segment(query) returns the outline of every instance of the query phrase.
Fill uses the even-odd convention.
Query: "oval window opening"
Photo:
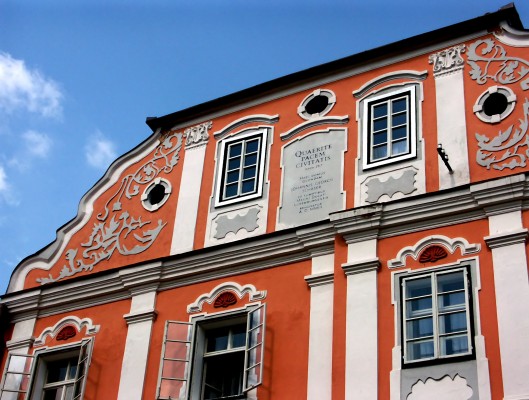
[[[483,111],[485,115],[489,116],[500,115],[507,109],[508,105],[508,101],[505,95],[501,93],[496,92],[489,95],[485,100],[483,104]]]
[[[310,115],[322,113],[328,106],[329,104],[329,98],[325,96],[321,95],[313,97],[307,104],[306,103],[305,110]]]
[[[162,184],[158,183],[150,190],[147,196],[147,201],[152,205],[156,205],[160,203],[164,200],[165,194],[165,186]]]

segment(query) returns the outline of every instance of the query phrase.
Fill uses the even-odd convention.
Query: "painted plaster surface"
[[[416,190],[415,185],[415,177],[418,172],[411,170],[405,170],[401,176],[397,178],[390,176],[387,180],[383,181],[378,178],[374,178],[366,183],[368,196],[366,200],[367,202],[372,203],[378,201],[384,194],[391,198],[395,194],[399,192],[405,195],[413,193]]]
[[[282,204],[279,210],[278,223],[279,227],[297,226],[328,218],[328,214],[343,208],[345,195],[342,188],[343,154],[346,148],[346,130],[331,130],[326,132],[319,132],[307,135],[286,145],[283,150],[283,171]]]

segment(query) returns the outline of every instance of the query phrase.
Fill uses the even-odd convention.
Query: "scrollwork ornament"
[[[440,75],[453,72],[462,68],[464,64],[464,60],[462,56],[466,49],[466,45],[459,45],[444,50],[437,53],[431,54],[429,57],[429,64],[433,64],[433,71],[435,75]]]
[[[488,38],[489,39],[479,40],[469,46],[468,55],[468,63],[471,67],[470,74],[471,78],[481,85],[485,84],[488,79],[503,85],[516,83],[520,81],[520,85],[523,90],[529,89],[529,79],[524,79],[529,73],[529,62],[521,58],[508,56],[504,48],[492,39]]]
[[[526,167],[529,154],[529,135],[527,135],[529,118],[529,100],[525,99],[523,106],[524,114],[524,118],[519,120],[519,126],[515,129],[514,125],[512,125],[504,131],[499,131],[498,135],[491,139],[486,136],[476,133],[477,142],[479,149],[476,156],[476,160],[479,165],[491,169],[502,170],[506,168],[513,169],[517,167]]]
[[[188,128],[184,131],[184,135],[186,139],[186,149],[188,148],[197,146],[205,144],[209,140],[209,136],[208,132],[212,125],[211,121],[204,123]]]

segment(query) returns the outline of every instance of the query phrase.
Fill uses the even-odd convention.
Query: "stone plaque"
[[[283,176],[281,202],[278,215],[278,229],[285,228],[309,223],[329,218],[329,213],[343,209],[345,204],[345,194],[343,190],[343,155],[346,149],[346,131],[342,129],[332,129],[322,132],[316,132],[297,139],[284,146],[282,156],[282,172]]]

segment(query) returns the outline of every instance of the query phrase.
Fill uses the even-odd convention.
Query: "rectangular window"
[[[416,131],[415,86],[395,91],[387,95],[378,96],[365,100],[364,107],[364,169],[385,164],[416,156]]]
[[[464,355],[470,355],[472,351],[471,345],[470,312],[468,271],[466,268],[440,271],[411,277],[402,278],[402,307],[403,341],[404,363],[410,363],[421,361],[451,358]]]
[[[262,305],[249,311],[230,316],[211,318],[207,317],[195,323],[167,321],[157,399],[244,399],[248,391],[262,383],[262,365],[264,352],[265,306]]]
[[[20,399],[25,398],[33,400],[82,400],[90,356],[91,341],[86,341],[79,346],[69,347],[65,349],[43,352],[37,355],[24,355],[10,354],[4,375],[0,392],[0,399]]]
[[[219,183],[217,189],[217,205],[229,204],[243,200],[261,196],[264,165],[264,158],[263,143],[266,143],[266,136],[265,131],[251,131],[249,133],[226,139],[221,142],[221,164],[218,175]]]

